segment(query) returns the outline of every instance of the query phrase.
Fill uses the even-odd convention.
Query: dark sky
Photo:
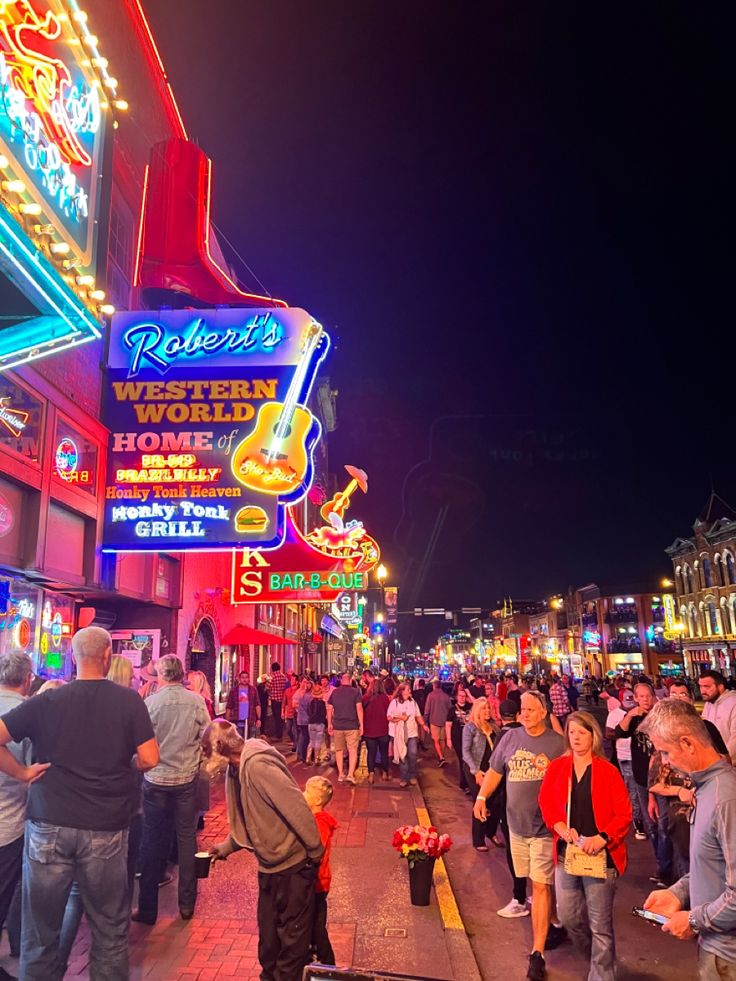
[[[726,4],[657,3],[620,5],[497,2],[284,0],[145,0],[190,134],[214,159],[215,219],[270,291],[312,311],[338,338],[329,373],[339,394],[339,430],[329,439],[332,469],[349,462],[369,470],[370,495],[354,509],[377,534],[402,585],[401,607],[462,604],[490,607],[499,596],[541,596],[594,580],[653,583],[670,570],[662,549],[688,530],[714,484],[723,496],[735,499],[732,318],[734,158],[730,143],[734,72]]]

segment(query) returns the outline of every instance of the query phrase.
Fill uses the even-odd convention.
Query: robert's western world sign
[[[105,492],[104,551],[169,551],[230,549],[236,546],[277,547],[284,538],[284,505],[298,501],[308,490],[313,476],[313,450],[321,434],[319,423],[308,407],[309,394],[318,369],[329,348],[329,337],[303,309],[232,309],[120,313],[112,319],[104,418],[111,431]]]

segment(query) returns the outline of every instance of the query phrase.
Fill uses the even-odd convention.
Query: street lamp
[[[671,588],[675,585],[672,580],[668,578],[664,578],[661,583],[662,587],[666,589]],[[684,625],[682,625],[682,629],[684,630]]]
[[[385,581],[388,575],[388,571],[385,565],[381,562],[376,571],[376,576],[379,582],[381,593],[381,612],[377,618],[378,622],[384,621],[385,607]],[[384,654],[382,667],[387,667],[386,662],[390,656],[388,649],[389,639],[386,633],[382,649]]]

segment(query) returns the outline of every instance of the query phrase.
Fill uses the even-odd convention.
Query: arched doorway
[[[216,689],[215,681],[217,666],[215,631],[212,621],[207,617],[203,617],[198,624],[189,648],[189,658],[191,669],[203,672],[207,678],[213,697]]]

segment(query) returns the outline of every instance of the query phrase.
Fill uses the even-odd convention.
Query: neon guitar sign
[[[251,490],[279,497],[286,503],[301,495],[304,486],[310,484],[313,471],[313,450],[321,434],[321,426],[306,405],[317,371],[329,348],[329,339],[319,324],[313,321],[306,331],[300,359],[283,403],[273,402],[261,406],[254,429],[233,452],[232,471],[237,480]]]

